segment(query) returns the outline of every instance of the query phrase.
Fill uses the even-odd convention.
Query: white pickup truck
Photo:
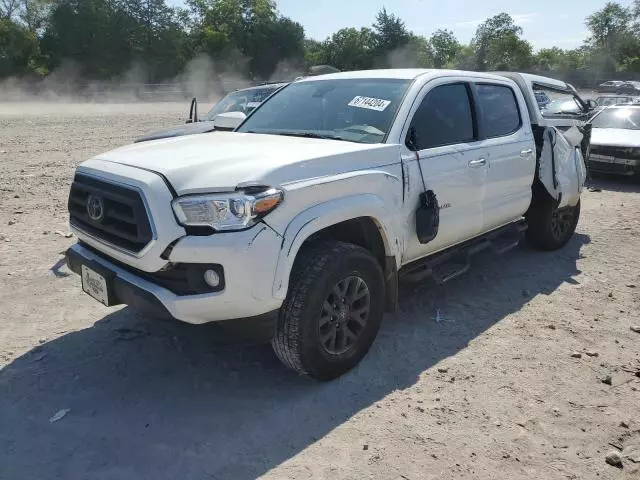
[[[563,247],[572,237],[580,214],[580,196],[585,178],[584,157],[589,147],[589,127],[583,122],[591,105],[582,101],[570,85],[551,79],[514,73],[494,74],[438,70],[395,69],[340,73],[297,80],[279,91],[245,118],[227,117],[225,121],[239,123],[235,131],[158,140],[126,146],[88,160],[78,167],[69,196],[70,224],[79,241],[67,251],[67,264],[81,276],[83,290],[105,305],[126,304],[194,324],[212,323],[245,329],[271,343],[278,357],[290,368],[321,380],[333,379],[354,367],[367,353],[375,339],[385,310],[396,307],[399,280],[432,277],[443,283],[468,269],[470,256],[484,249],[501,252],[517,244],[524,231],[534,247],[551,250]],[[572,98],[582,111],[545,117],[538,107],[535,92],[543,90],[552,96]]]

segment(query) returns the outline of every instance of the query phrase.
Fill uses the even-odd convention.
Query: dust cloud
[[[206,55],[197,56],[189,62],[181,73],[174,78],[158,83],[150,83],[148,73],[144,64],[135,64],[121,76],[107,81],[88,81],[83,78],[79,66],[71,61],[64,62],[61,66],[43,79],[11,78],[0,81],[0,101],[6,104],[0,106],[0,110],[10,107],[5,103],[14,102],[95,103],[117,103],[184,101],[195,96],[201,100],[211,102],[238,88],[245,88],[255,83],[242,74],[248,62],[242,55],[236,54],[222,64],[216,62]],[[282,67],[286,72],[289,68]]]

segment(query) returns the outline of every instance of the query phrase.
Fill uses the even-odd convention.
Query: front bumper
[[[141,251],[127,250],[100,236],[71,225],[72,230],[80,241],[67,252],[68,265],[75,273],[81,273],[83,264],[107,280],[108,305],[126,304],[193,324],[200,324],[258,317],[280,309],[283,300],[274,296],[273,289],[279,254],[282,248],[282,236],[262,223],[244,231],[219,233],[203,236],[189,235],[176,221],[171,205],[174,196],[168,184],[156,173],[99,159],[86,161],[78,170],[79,174],[130,189],[138,190],[143,199],[145,209],[151,224],[152,239]],[[202,288],[203,272],[212,267],[220,267],[222,282],[218,290]]]
[[[589,159],[588,163],[588,167],[591,172],[613,174],[629,176],[640,175],[640,159],[633,159],[611,158],[603,157],[592,154]]]
[[[109,285],[111,305],[125,304],[157,316],[173,318],[187,323],[198,324],[264,316],[279,309],[282,301],[274,298],[256,298],[251,291],[255,281],[262,281],[270,287],[273,281],[273,272],[270,278],[260,278],[261,274],[268,276],[267,272],[239,270],[235,267],[242,269],[242,265],[226,264],[230,267],[225,270],[225,288],[218,292],[190,295],[179,295],[136,273],[122,265],[117,264],[95,251],[77,243],[66,252],[66,260],[69,267],[74,273],[81,274],[83,264],[106,279]],[[239,288],[238,281],[244,276],[246,289]]]

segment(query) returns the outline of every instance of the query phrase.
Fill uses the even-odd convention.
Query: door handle
[[[473,160],[468,163],[468,167],[471,168],[477,168],[481,167],[486,166],[487,162],[486,159],[482,158],[481,158],[477,160]]]
[[[533,150],[531,149],[525,149],[520,152],[520,156],[524,158],[525,158],[532,154],[533,152]]]

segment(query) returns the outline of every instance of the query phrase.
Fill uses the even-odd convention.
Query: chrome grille
[[[70,216],[70,223],[75,227],[90,235],[113,245],[137,254],[146,247],[153,239],[153,233],[143,199],[140,193],[137,189],[113,183],[83,174],[76,174],[71,187],[68,204]]]

